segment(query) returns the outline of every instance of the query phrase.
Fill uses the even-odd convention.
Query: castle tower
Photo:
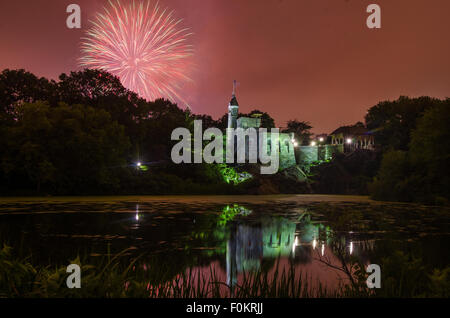
[[[228,128],[237,128],[237,121],[239,105],[236,98],[235,94],[236,90],[236,80],[234,80],[233,83],[233,90],[232,97],[229,103],[228,108]]]

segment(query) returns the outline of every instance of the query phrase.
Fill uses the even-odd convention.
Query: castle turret
[[[229,103],[228,108],[228,128],[237,128],[237,121],[239,105],[235,95],[236,83],[234,80],[233,85],[233,90],[232,97]]]

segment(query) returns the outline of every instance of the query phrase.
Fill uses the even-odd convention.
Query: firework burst
[[[150,1],[140,1],[137,5],[135,1],[125,5],[118,0],[110,1],[108,6],[91,21],[92,25],[82,40],[81,48],[82,56],[79,60],[81,66],[91,68],[103,69],[119,77],[125,87],[150,100],[161,98],[166,98],[174,102],[180,102],[188,106],[186,101],[180,96],[180,89],[184,83],[191,81],[188,75],[192,67],[191,58],[193,52],[192,46],[188,44],[188,40],[192,33],[186,28],[181,27],[182,20],[175,19],[174,12],[161,8],[157,2],[153,6]]]

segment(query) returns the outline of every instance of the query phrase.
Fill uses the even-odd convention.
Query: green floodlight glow
[[[136,169],[142,171],[146,171],[148,170],[148,166],[143,164],[141,164],[143,163],[139,161],[135,163]]]
[[[232,167],[228,166],[225,164],[219,164],[218,167],[219,171],[222,176],[222,177],[226,183],[231,184],[237,185],[253,177],[250,173],[246,172],[238,172]]]
[[[233,220],[237,215],[246,216],[252,213],[252,211],[244,207],[237,204],[233,204],[235,205],[228,205],[223,208],[222,212],[219,216],[218,225],[221,226],[225,226],[228,222]]]

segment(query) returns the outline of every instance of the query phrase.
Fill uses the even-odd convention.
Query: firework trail
[[[182,85],[191,80],[188,75],[192,67],[190,60],[193,52],[192,46],[187,43],[190,36],[189,30],[180,26],[182,21],[175,19],[173,11],[161,8],[158,3],[151,5],[150,1],[131,2],[127,5],[123,4],[118,0],[110,1],[108,6],[91,21],[92,25],[82,40],[81,49],[82,55],[78,63],[83,67],[103,69],[119,77],[125,87],[150,100],[165,98],[175,102],[180,102],[188,106],[187,102],[180,96],[179,92]]]

